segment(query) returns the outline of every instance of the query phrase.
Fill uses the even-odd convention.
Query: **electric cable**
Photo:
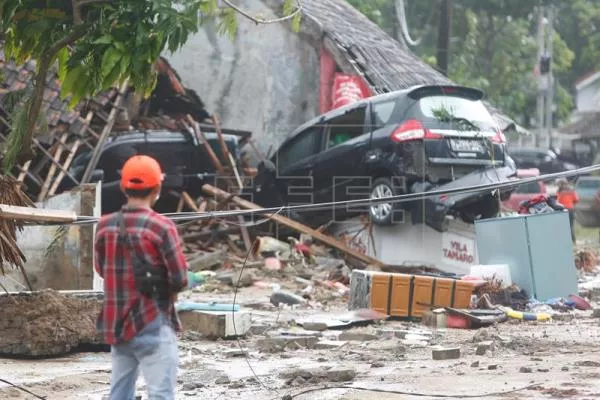
[[[237,333],[237,329],[235,321],[235,307],[238,293],[240,285],[241,277],[247,264],[248,260],[250,256],[258,245],[258,242],[254,242],[253,244],[247,252],[241,267],[237,281],[234,288],[234,294],[232,306],[232,321],[234,333],[239,348],[243,355],[248,366],[254,377],[265,390],[277,393],[279,396],[280,392],[276,389],[272,388],[266,385],[260,378],[254,369],[251,363],[248,355],[244,349],[238,334]],[[235,271],[234,274],[235,277]]]
[[[508,180],[504,182],[495,182],[467,187],[460,187],[397,195],[374,199],[370,198],[311,204],[289,205],[274,207],[240,210],[203,212],[190,212],[168,213],[161,214],[175,222],[181,222],[214,218],[260,214],[276,214],[285,210],[298,212],[309,211],[319,211],[351,206],[371,206],[376,204],[413,202],[437,197],[442,201],[447,202],[454,195],[469,194],[497,190],[514,188],[528,183],[566,178],[592,173],[600,170],[600,164],[572,170],[519,179]],[[76,220],[70,223],[61,222],[57,223],[29,223],[26,225],[86,225],[98,223],[100,217],[78,216]]]
[[[540,383],[533,383],[526,386],[502,392],[495,392],[479,394],[462,394],[458,395],[452,394],[430,394],[414,392],[400,391],[360,387],[347,385],[329,386],[318,388],[308,389],[292,395],[287,395],[282,398],[282,400],[292,400],[306,394],[320,391],[338,389],[346,389],[379,393],[403,395],[417,397],[446,398],[456,398],[460,399],[488,397],[497,396],[501,396],[529,389],[540,385]]]
[[[47,397],[36,394],[23,387],[6,380],[2,379],[0,379],[0,383],[1,382],[13,387],[33,396],[38,399],[45,400],[46,400]]]

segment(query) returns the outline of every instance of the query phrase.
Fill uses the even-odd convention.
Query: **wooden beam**
[[[186,205],[195,212],[200,212],[200,211],[196,204],[189,194],[185,191],[181,193],[181,197]]]
[[[198,124],[191,116],[192,115],[187,115],[186,117],[191,126],[192,130],[195,134],[197,139],[201,140],[204,147],[207,152],[212,163],[215,168],[219,173],[224,174],[225,171],[223,166],[216,155],[205,136],[201,130]]]
[[[27,207],[13,206],[0,204],[0,218],[36,222],[50,222],[69,223],[77,221],[77,216],[75,212],[70,212],[58,210],[50,210]]]
[[[223,136],[223,134],[220,128],[219,122],[216,116],[217,115],[213,115],[212,119],[218,138],[221,149],[221,152],[225,160],[229,162],[231,167],[235,169],[235,167],[231,162],[232,159]]]
[[[22,183],[27,175],[30,167],[31,165],[31,160],[29,160],[23,165],[24,166],[20,168],[21,170],[18,176],[17,181]]]
[[[382,262],[348,247],[345,244],[334,238],[317,231],[307,226],[280,215],[274,214],[271,219],[301,233],[309,235],[316,240],[323,243],[344,253],[350,257],[360,261],[366,264],[381,267],[384,265]],[[204,192],[216,198],[229,198],[230,194],[211,185],[206,184],[201,187]],[[262,207],[236,196],[232,196],[231,201],[241,208],[251,210],[260,210]]]
[[[77,139],[73,144],[65,162],[63,167],[68,170],[75,156],[78,149],[81,144],[81,140]],[[58,187],[64,178],[66,174],[62,171],[60,171],[59,175],[58,175],[48,193],[50,197],[55,194]]]
[[[81,184],[88,183],[98,162],[105,142],[112,131],[114,124],[120,110],[120,106],[124,98],[124,93],[127,89],[128,85],[128,79],[120,86],[115,103],[108,116],[107,121],[99,138],[90,160],[82,177]],[[99,115],[100,113],[95,114]]]
[[[63,144],[65,143],[68,137],[68,133],[64,133],[61,137],[56,148],[53,158],[52,157],[53,162],[48,171],[46,178],[40,191],[38,195],[38,201],[43,201],[48,194],[50,187],[52,181],[56,172],[57,164],[60,165],[60,161],[64,148]],[[67,169],[68,168],[62,168]]]

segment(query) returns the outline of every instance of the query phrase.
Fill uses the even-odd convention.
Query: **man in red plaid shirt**
[[[127,199],[127,203],[120,212],[103,216],[98,223],[95,245],[95,269],[104,280],[104,302],[102,312],[98,319],[98,328],[103,332],[106,343],[111,345],[112,369],[110,400],[129,400],[135,398],[135,387],[139,368],[144,375],[150,399],[174,399],[177,376],[178,353],[176,331],[181,331],[181,325],[174,306],[178,292],[187,287],[187,264],[180,245],[180,240],[175,224],[165,217],[151,210],[160,195],[163,174],[157,161],[147,156],[137,155],[129,159],[122,168],[121,188]],[[156,293],[140,289],[140,274],[136,273],[140,265],[145,265],[144,276],[149,276],[147,270],[158,276],[159,283],[151,287],[161,287]]]

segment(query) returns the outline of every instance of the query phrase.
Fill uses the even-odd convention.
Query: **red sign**
[[[364,83],[361,77],[336,73],[338,74],[335,75],[332,93],[332,109],[338,108],[350,104],[357,102],[370,96],[369,90]]]

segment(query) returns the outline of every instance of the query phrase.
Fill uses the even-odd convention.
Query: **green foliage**
[[[522,124],[528,127],[535,121],[537,82],[533,73],[537,60],[537,21],[534,13],[539,1],[507,0],[453,0],[453,17],[449,77],[458,83],[476,87],[485,91],[488,99]],[[573,109],[572,86],[577,78],[600,65],[600,2],[596,0],[549,0],[556,8],[553,69],[557,78],[555,102],[557,106],[556,118],[559,122],[567,119]],[[420,45],[411,49],[430,65],[436,66],[437,43],[440,0],[405,0],[408,27],[412,37],[421,39]],[[347,0],[387,32],[393,34],[400,31],[393,0]]]
[[[176,52],[206,20],[216,20],[219,33],[234,37],[237,31],[237,14],[235,10],[217,0],[30,0],[0,0],[0,37],[4,37],[4,49],[5,57],[21,64],[30,59],[36,60],[40,82],[44,82],[51,66],[55,64],[62,87],[62,99],[70,98],[69,104],[72,108],[85,98],[94,96],[108,88],[127,81],[137,91],[149,96],[154,88],[157,78],[153,65],[164,51]],[[21,149],[20,143],[32,135],[33,121],[39,113],[39,102],[28,100],[23,103],[25,117],[20,113],[14,116],[10,140],[12,146]],[[296,9],[296,0],[284,0],[284,13],[293,13]],[[5,157],[5,168],[11,168],[14,157]],[[292,26],[299,28],[300,14],[293,17]],[[44,93],[34,91],[32,97],[40,96]],[[12,149],[11,154],[19,151]],[[20,126],[23,122],[27,127]]]

